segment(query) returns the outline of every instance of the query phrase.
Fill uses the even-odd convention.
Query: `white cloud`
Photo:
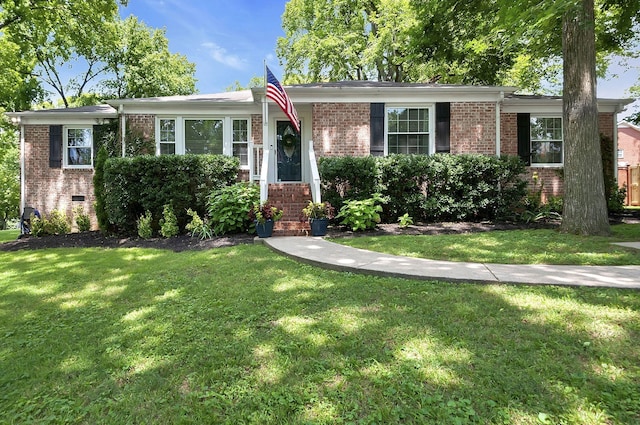
[[[229,67],[240,70],[244,70],[247,64],[245,60],[235,55],[229,54],[226,49],[212,42],[206,42],[201,44],[202,47],[206,49],[211,58],[220,63]]]

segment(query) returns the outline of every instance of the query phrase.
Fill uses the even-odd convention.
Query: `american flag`
[[[266,92],[266,96],[276,102],[287,116],[295,128],[297,132],[300,132],[300,122],[297,113],[293,104],[283,88],[279,82],[268,68],[266,66],[267,85]]]

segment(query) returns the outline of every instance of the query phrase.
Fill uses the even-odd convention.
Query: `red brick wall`
[[[312,136],[317,157],[328,156],[365,156],[370,154],[370,105],[366,103],[318,103],[313,105]]]
[[[97,224],[95,220],[93,184],[93,169],[77,169],[49,168],[49,125],[26,125],[25,130],[25,205],[34,207],[44,214],[48,214],[55,209],[64,211],[71,220],[75,230],[75,222],[72,218],[72,209],[77,206],[82,206],[85,212],[91,217],[92,227],[97,229]],[[73,195],[84,196],[84,202],[72,201]]]
[[[527,167],[527,179],[529,182],[529,188],[534,190],[533,179],[533,173],[536,172],[540,181],[544,183],[543,192],[545,195],[562,196],[564,191],[562,178],[558,174],[558,168]],[[506,155],[517,155],[517,113],[501,113],[501,154]],[[613,138],[613,113],[600,113],[598,122],[599,126],[599,132]]]
[[[263,141],[263,128],[262,115],[254,114],[251,117],[251,136],[255,145],[262,145]]]
[[[599,113],[598,125],[599,127],[599,133],[603,134],[613,140],[614,136],[614,121],[612,113]]]
[[[500,127],[501,146],[500,151],[502,155],[518,155],[517,145],[518,147],[517,138],[517,113],[501,113]]]
[[[134,132],[141,132],[144,139],[151,140],[155,140],[155,115],[141,115],[137,114],[135,115],[126,115],[126,120],[127,131]]]
[[[496,107],[495,103],[489,102],[465,102],[461,103],[451,103],[451,128],[450,126],[451,153],[457,154],[466,153],[477,153],[482,154],[495,155],[496,125]]]

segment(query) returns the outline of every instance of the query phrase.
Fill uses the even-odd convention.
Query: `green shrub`
[[[208,199],[207,206],[207,210],[213,233],[217,235],[232,233],[246,232],[251,229],[252,223],[249,217],[249,213],[252,209],[253,205],[259,203],[259,186],[255,184],[244,182],[240,182],[235,184],[213,191]]]
[[[600,143],[602,159],[605,194],[607,202],[608,212],[620,212],[624,210],[624,206],[626,199],[626,187],[619,188],[616,177],[614,166],[615,156],[613,140],[607,136],[600,134]]]
[[[349,157],[321,158],[319,166],[323,198],[338,206],[346,199],[357,200],[368,198],[379,192],[386,201],[381,216],[383,222],[391,222],[406,213],[420,221],[494,220],[512,218],[526,193],[526,183],[523,179],[524,165],[517,156],[460,155],[438,154],[429,156],[421,155],[391,155],[387,157],[373,157],[355,158]]]
[[[201,219],[197,212],[189,208],[187,211],[187,215],[188,215],[192,218],[190,222],[185,226],[185,230],[191,234],[191,236],[198,236],[201,240],[213,238],[213,233],[211,228],[205,220]]]
[[[108,158],[108,153],[106,145],[102,145],[98,151],[94,166],[94,170],[93,183],[95,199],[96,199],[94,207],[99,229],[104,232],[109,231],[109,219],[105,207],[105,187],[104,172],[105,164]]]
[[[162,215],[164,205],[172,203],[176,216],[178,227],[182,229],[190,219],[186,212],[189,207],[203,216],[206,210],[207,197],[212,191],[232,184],[236,181],[239,167],[238,158],[219,155],[164,155],[159,157],[149,156],[139,156],[131,158],[110,158],[106,161],[104,175],[105,197],[105,207],[109,222],[117,232],[130,234],[135,231],[137,218],[147,210],[159,219]],[[158,220],[152,223],[152,229],[159,229]]]
[[[148,239],[153,236],[152,221],[152,213],[147,210],[144,215],[142,215],[138,218],[136,228],[137,226],[137,232],[139,237],[144,239]]]
[[[377,193],[373,197],[363,200],[353,200],[345,202],[336,218],[342,219],[341,224],[351,228],[354,231],[373,229],[381,220],[380,213],[383,209],[381,204],[383,200]]]
[[[89,215],[84,212],[84,208],[82,206],[78,206],[72,209],[74,214],[76,224],[79,232],[85,232],[91,230],[91,224]]]
[[[66,234],[70,232],[71,226],[68,218],[64,212],[60,210],[54,210],[48,215],[42,215],[42,218],[38,218],[32,215],[31,218],[31,234],[35,236],[60,235]]]
[[[318,164],[321,180],[322,199],[329,202],[333,205],[342,205],[345,200],[355,200],[366,199],[379,191],[379,168],[376,157],[369,156],[365,157],[357,157],[347,156],[345,157],[321,157]]]
[[[175,213],[171,204],[166,204],[163,209],[163,217],[160,221],[160,234],[166,238],[170,238],[179,235],[179,228],[177,223],[177,219]]]

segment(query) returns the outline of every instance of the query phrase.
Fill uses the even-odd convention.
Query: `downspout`
[[[501,156],[501,104],[504,100],[504,93],[505,92],[501,91],[498,99],[496,102],[496,144],[495,142],[496,148],[496,156],[499,157]]]
[[[626,109],[624,104],[618,104],[614,110],[613,119],[613,155],[614,159],[613,163],[614,169],[614,174],[616,182],[619,186],[618,175],[618,118],[618,114]]]
[[[126,155],[125,154],[125,146],[126,124],[126,119],[124,113],[124,105],[120,103],[118,110],[119,116],[120,114],[121,126],[121,137],[122,151],[122,155],[123,159]]]
[[[20,209],[19,213],[21,218],[22,216],[26,202],[25,190],[26,190],[25,172],[26,168],[25,163],[25,144],[26,146],[25,137],[25,128],[24,124],[20,124]]]

